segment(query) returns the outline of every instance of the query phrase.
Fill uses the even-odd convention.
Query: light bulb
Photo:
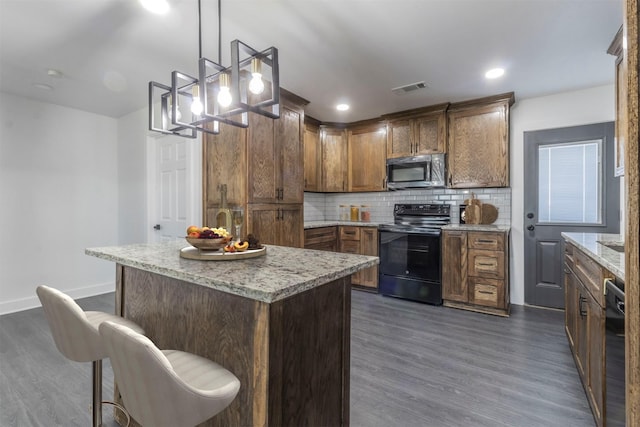
[[[220,87],[220,90],[217,99],[219,104],[224,107],[228,107],[231,103],[232,102],[232,98],[229,87],[223,86],[224,87]]]
[[[191,111],[194,115],[199,116],[202,114],[203,109],[203,105],[200,99],[199,94],[199,88],[197,85],[192,88],[192,92],[193,96],[191,106]]]
[[[252,73],[253,77],[250,82],[249,85],[249,89],[252,93],[257,94],[261,94],[264,90],[265,85],[264,84],[262,80],[262,77],[260,73]]]
[[[261,65],[261,61],[257,58],[253,58],[251,62],[251,68],[252,78],[249,84],[249,89],[252,93],[257,94],[261,94],[264,90],[264,83],[262,80]]]
[[[230,92],[229,83],[229,78],[228,74],[224,73],[220,77],[220,85],[219,92],[217,98],[219,104],[224,107],[228,107],[232,102],[232,97]]]

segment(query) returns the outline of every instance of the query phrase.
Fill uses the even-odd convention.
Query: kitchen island
[[[378,263],[377,257],[318,251],[268,245],[266,256],[244,260],[222,261],[201,261],[184,259],[179,256],[180,249],[189,245],[181,241],[86,249],[85,254],[116,262],[116,313],[139,324],[159,348],[187,351],[216,361],[234,373],[242,383],[239,394],[229,407],[202,426],[258,426],[349,425],[349,420],[351,273]]]

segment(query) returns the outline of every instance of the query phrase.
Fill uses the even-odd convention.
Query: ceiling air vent
[[[400,95],[420,89],[423,89],[428,87],[425,83],[424,81],[420,82],[419,82],[406,85],[391,89],[393,90],[391,91],[397,95]]]

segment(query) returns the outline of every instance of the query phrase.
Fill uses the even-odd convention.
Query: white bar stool
[[[115,377],[125,406],[133,418],[142,425],[148,427],[159,427],[194,426],[207,420],[225,409],[235,399],[240,387],[240,382],[234,374],[211,360],[186,352],[174,350],[159,350],[150,339],[129,328],[106,320],[100,325],[99,330],[111,362]]]
[[[124,325],[140,333],[144,333],[141,327],[133,322],[119,316],[102,312],[90,311],[84,312],[72,298],[58,290],[47,286],[42,285],[37,287],[37,294],[42,304],[56,347],[66,358],[78,362],[92,362],[93,379],[92,407],[93,427],[102,427],[102,403],[113,405],[124,412],[128,419],[129,415],[121,406],[109,401],[102,401],[102,359],[108,356],[98,329],[99,325],[105,321],[109,321]]]

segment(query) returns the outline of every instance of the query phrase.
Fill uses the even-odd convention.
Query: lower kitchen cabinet
[[[246,223],[248,227],[247,234],[251,233],[257,236],[262,244],[268,244],[293,247],[303,247],[303,208],[302,204],[247,204],[247,218]]]
[[[337,239],[337,227],[332,226],[330,227],[324,227],[305,229],[304,232],[304,249],[311,249],[338,252]]]
[[[442,256],[443,260],[442,273],[442,283],[443,305],[451,307],[504,316],[508,316],[510,311],[508,271],[508,231],[477,231],[443,230]]]
[[[602,300],[604,278],[612,275],[602,268],[595,269],[593,260],[586,261],[587,256],[570,243],[565,243],[565,263],[564,267],[565,299],[565,328],[571,350],[597,426],[604,426],[605,390],[606,361],[605,356],[605,329],[606,325],[605,304]],[[589,275],[585,276],[585,265],[588,266]],[[590,282],[587,286],[584,281]]]
[[[304,230],[304,247],[307,249],[313,249],[335,251],[343,253],[348,253],[373,256],[378,256],[378,231],[376,227],[358,226],[338,226],[336,227],[325,227],[313,228]],[[377,265],[359,271],[351,276],[351,283],[359,289],[364,290],[377,291],[378,285],[378,266]]]

